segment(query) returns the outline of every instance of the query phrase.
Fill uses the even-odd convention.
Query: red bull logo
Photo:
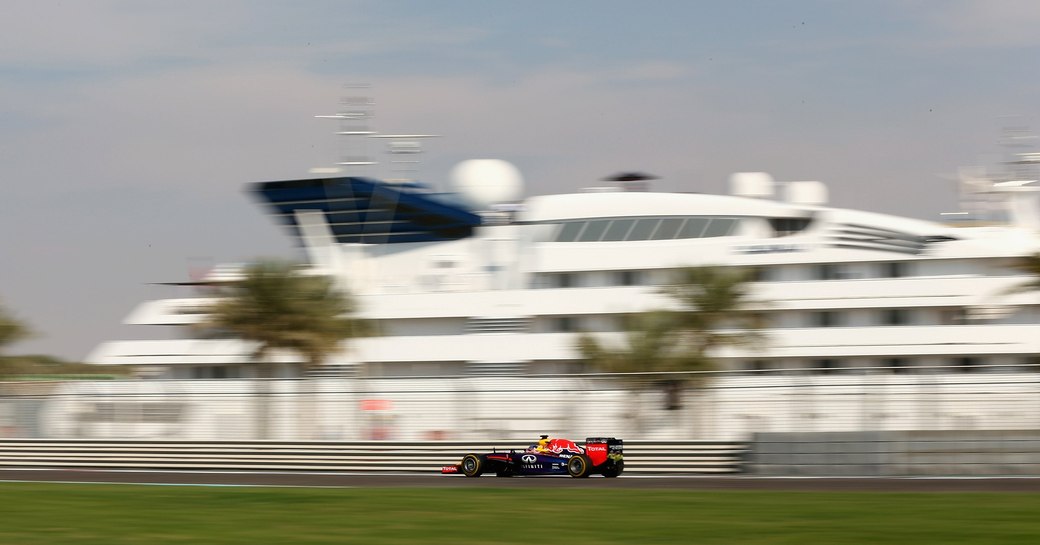
[[[552,439],[546,446],[547,450],[555,454],[560,454],[566,452],[574,454],[583,454],[584,450],[573,441],[564,439]]]

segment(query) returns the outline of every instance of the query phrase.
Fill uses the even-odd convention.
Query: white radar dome
[[[495,159],[475,159],[461,162],[452,169],[450,178],[453,189],[460,194],[473,206],[480,210],[489,210],[493,205],[517,201],[522,197],[523,181],[519,170],[509,162]]]

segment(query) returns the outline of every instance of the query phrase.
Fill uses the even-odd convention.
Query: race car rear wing
[[[601,437],[586,438],[585,447],[586,454],[594,466],[598,466],[604,463],[609,458],[613,458],[618,460],[623,458],[623,442],[621,439]]]

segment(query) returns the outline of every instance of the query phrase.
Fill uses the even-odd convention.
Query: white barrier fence
[[[376,441],[344,442],[271,442],[42,440],[0,439],[0,469],[114,469],[204,471],[265,471],[438,473],[442,466],[459,463],[467,452],[485,453],[495,450],[523,449],[527,446],[506,441],[469,443],[448,441],[410,442]],[[625,474],[726,474],[740,472],[747,445],[732,442],[684,441],[653,442],[625,441]]]
[[[747,472],[768,476],[987,476],[1040,476],[1040,430],[921,431],[790,433],[756,433],[751,442],[745,466]]]
[[[956,372],[938,367],[918,373],[869,371],[814,374],[798,371],[689,375],[701,385],[678,392],[673,405],[660,389],[629,390],[630,381],[611,375],[526,376],[494,377],[482,376],[383,378],[348,377],[315,379],[235,380],[16,382],[0,383],[0,438],[213,441],[459,441],[479,443],[495,439],[529,443],[543,433],[561,437],[615,436],[630,441],[712,440],[744,441],[757,432],[846,432],[900,430],[977,430],[1040,429],[1040,373],[996,368]]]

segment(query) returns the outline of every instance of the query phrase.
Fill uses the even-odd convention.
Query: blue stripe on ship
[[[298,210],[322,211],[337,242],[350,243],[384,244],[457,240],[471,236],[474,228],[482,223],[479,216],[462,207],[437,200],[432,194],[419,192],[416,184],[393,185],[362,177],[341,177],[341,178],[276,181],[254,184],[253,192],[266,203],[279,222],[285,225],[293,236],[299,236],[294,212]]]

